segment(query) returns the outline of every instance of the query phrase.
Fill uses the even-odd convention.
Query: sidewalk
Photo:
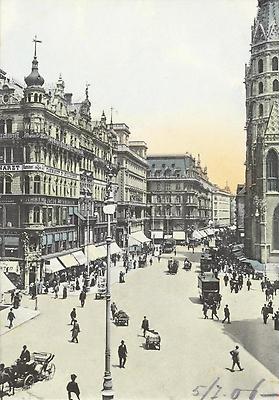
[[[6,308],[0,311],[0,336],[5,334],[6,333],[11,331],[17,327],[32,319],[36,317],[40,314],[40,310],[36,310],[23,306],[21,306],[17,309],[13,309],[13,312],[15,316],[15,318],[13,322],[13,326],[10,330],[9,327],[9,321],[7,320],[7,316],[9,311],[12,305],[8,305]],[[35,303],[34,301],[34,305],[35,307]]]

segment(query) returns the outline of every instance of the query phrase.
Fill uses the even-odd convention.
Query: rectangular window
[[[12,148],[8,147],[6,149],[6,163],[11,163],[12,161],[12,154],[11,149]]]

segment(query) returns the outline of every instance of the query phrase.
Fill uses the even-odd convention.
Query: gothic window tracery
[[[279,91],[279,82],[276,78],[273,82],[273,91]]]
[[[263,71],[263,61],[264,60],[260,59],[258,61],[258,73],[262,73]]]
[[[275,209],[273,217],[273,249],[275,250],[279,250],[279,207],[278,205]]]
[[[278,154],[273,150],[269,150],[266,160],[266,169],[267,187],[267,191],[278,191]]]
[[[272,60],[272,71],[278,71],[278,59],[277,57],[273,57]]]

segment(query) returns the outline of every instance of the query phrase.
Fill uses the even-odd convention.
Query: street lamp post
[[[112,190],[110,189],[108,197],[104,204],[103,211],[107,216],[107,237],[106,241],[107,245],[107,257],[106,280],[106,337],[105,360],[105,369],[103,385],[102,396],[103,400],[111,400],[114,396],[113,391],[111,371],[110,364],[111,353],[110,344],[110,305],[111,301],[110,286],[110,276],[111,254],[111,244],[112,240],[111,233],[111,219],[116,209],[116,203],[114,202]]]

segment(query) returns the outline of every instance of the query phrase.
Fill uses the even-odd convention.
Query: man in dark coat
[[[121,343],[119,347],[118,347],[119,365],[120,368],[125,368],[125,366],[127,355],[127,348],[124,342],[124,340],[121,340]]]
[[[10,330],[13,326],[13,320],[16,318],[13,312],[13,309],[11,308],[8,314],[7,318],[9,322],[9,328]]]
[[[241,372],[243,370],[243,367],[242,369],[240,365],[239,352],[239,346],[236,346],[234,350],[230,351],[230,353],[232,357],[233,364],[232,365],[231,371],[234,372],[234,368],[236,364]]]
[[[78,377],[74,374],[72,374],[71,377],[71,381],[67,384],[66,389],[68,393],[68,400],[71,400],[71,393],[75,393],[76,396],[78,400],[80,400],[80,391],[78,385],[75,381],[75,379]]]
[[[263,306],[261,311],[263,318],[264,325],[265,324],[267,324],[267,320],[269,316],[269,310],[267,306],[266,305],[265,303],[264,306]]]
[[[85,290],[82,290],[80,293],[79,299],[81,303],[81,307],[84,307],[85,302],[86,298],[86,294]]]
[[[228,305],[226,305],[224,309],[224,318],[222,322],[223,324],[227,319],[229,325],[230,323],[231,325],[230,318],[230,311],[228,307]]]
[[[144,318],[142,322],[141,328],[143,329],[143,335],[145,338],[146,331],[150,330],[149,329],[149,322],[146,318],[146,316],[144,316]]]
[[[72,325],[74,321],[76,318],[76,310],[74,307],[70,314],[71,321],[70,324]]]
[[[19,358],[22,363],[26,363],[30,361],[30,354],[29,350],[28,350],[26,345],[24,345],[21,353]]]
[[[250,291],[251,286],[252,284],[250,279],[248,277],[247,283],[246,283],[248,291]]]

